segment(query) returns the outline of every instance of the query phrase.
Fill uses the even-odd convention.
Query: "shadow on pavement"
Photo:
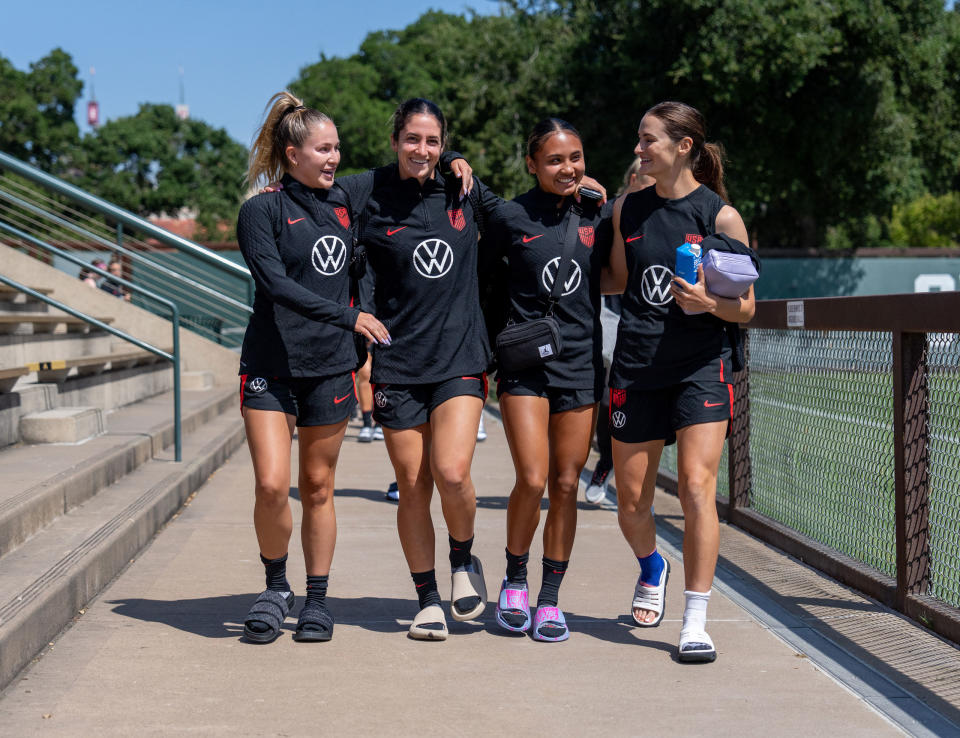
[[[334,492],[334,498],[351,497],[380,502],[385,502],[385,497],[386,487],[382,490],[356,489],[349,488],[341,489],[337,488]],[[296,500],[300,501],[300,495],[298,486],[291,486],[289,489],[289,497]]]
[[[637,633],[639,629],[634,626],[631,619],[625,615],[614,620],[581,615],[565,610],[564,613],[572,638],[589,637],[612,643],[646,648],[668,652],[676,662],[675,646],[661,641],[638,638]],[[524,638],[532,638],[529,631],[525,633],[510,632],[499,626],[492,617],[492,606],[489,610],[492,618],[484,622],[484,631],[493,636],[511,639]]]

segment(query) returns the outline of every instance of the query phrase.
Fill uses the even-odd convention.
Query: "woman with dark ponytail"
[[[352,332],[356,331],[375,343],[389,344],[389,332],[374,316],[349,305],[349,273],[353,251],[349,215],[343,193],[332,188],[340,157],[337,129],[329,116],[306,106],[289,92],[272,96],[265,119],[251,151],[247,180],[252,185],[281,178],[283,189],[254,196],[241,206],[238,223],[238,244],[256,284],[253,310],[244,338],[240,360],[240,402],[255,475],[254,523],[267,584],[244,620],[244,635],[250,642],[265,643],[275,640],[295,600],[285,572],[292,522],[289,500],[291,447],[295,429],[299,440],[299,494],[303,509],[301,534],[307,577],[306,597],[293,638],[298,641],[323,641],[331,639],[334,621],[324,598],[337,534],[333,499],[335,467],[348,420],[356,404],[352,372],[357,361]]]
[[[507,508],[506,574],[502,582],[496,610],[497,624],[511,632],[529,632],[538,641],[565,641],[570,634],[558,603],[560,587],[570,559],[576,530],[579,477],[587,459],[603,382],[599,312],[602,272],[610,253],[610,219],[601,215],[600,202],[577,197],[581,182],[595,189],[598,183],[586,177],[582,138],[572,124],[557,118],[546,118],[534,126],[527,143],[526,165],[537,182],[532,189],[495,210],[487,240],[496,243],[509,262],[509,320],[521,323],[541,318],[549,308],[563,338],[559,357],[537,367],[516,371],[498,370],[498,392],[504,425],[517,476]],[[531,617],[527,579],[528,553],[539,522],[541,502],[545,488],[550,501],[543,533],[543,577],[535,611]],[[551,300],[555,280],[563,284],[555,304]]]
[[[753,288],[733,300],[712,294],[705,285],[702,267],[694,284],[674,275],[677,248],[686,242],[697,244],[733,239],[737,248],[747,249],[747,232],[740,214],[726,202],[722,148],[705,140],[705,120],[696,109],[679,102],[663,102],[648,110],[641,120],[635,152],[641,159],[640,173],[654,177],[656,185],[619,199],[614,209],[614,239],[610,267],[618,288],[624,291],[617,343],[610,375],[610,416],[620,527],[641,567],[632,602],[632,617],[639,627],[654,627],[662,621],[669,564],[656,550],[656,530],[651,508],[658,466],[664,445],[677,443],[678,493],[685,519],[683,556],[686,600],[678,652],[680,661],[714,661],[717,651],[706,630],[706,612],[718,555],[719,525],[714,501],[719,462],[732,415],[733,398],[731,349],[725,324],[749,322],[755,311]]]

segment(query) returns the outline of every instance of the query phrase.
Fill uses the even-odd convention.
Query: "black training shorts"
[[[585,389],[563,388],[549,386],[543,379],[526,377],[508,376],[497,380],[497,390],[498,398],[506,394],[518,396],[529,396],[546,398],[549,402],[549,411],[551,415],[598,403],[602,397],[600,389]]]
[[[413,428],[428,422],[431,414],[439,405],[448,400],[460,396],[475,396],[485,401],[487,393],[487,379],[485,374],[481,373],[476,375],[457,377],[429,384],[374,384],[374,420],[386,428],[397,430]]]
[[[625,443],[639,443],[656,440],[665,440],[666,446],[676,442],[676,430],[690,425],[732,420],[733,388],[730,383],[710,381],[692,381],[653,390],[627,389],[611,389],[609,422],[612,438]]]
[[[242,374],[240,392],[241,406],[252,409],[282,412],[297,417],[296,426],[319,426],[340,423],[353,415],[357,400],[353,374],[346,373],[325,377],[296,377],[268,378]]]

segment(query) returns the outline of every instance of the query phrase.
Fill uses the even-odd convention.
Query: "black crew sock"
[[[372,427],[372,415],[373,415],[372,411],[362,411],[362,419],[363,427]]]
[[[307,575],[306,580],[306,599],[305,606],[311,603],[315,603],[325,606],[325,601],[328,585],[329,575]]]
[[[430,605],[440,605],[441,601],[436,580],[435,569],[425,572],[415,573],[411,571],[411,576],[414,582],[416,588],[419,604],[421,610]]]
[[[261,553],[260,558],[265,567],[266,577],[266,589],[282,592],[288,592],[292,590],[286,578],[286,564],[288,556],[286,554],[280,558],[272,560],[265,558]]]
[[[466,541],[458,541],[448,534],[449,545],[450,547],[449,559],[452,571],[461,567],[465,567],[471,563],[471,552],[474,536]]]
[[[543,564],[543,576],[541,588],[538,598],[537,606],[552,606],[556,607],[558,603],[558,594],[561,583],[570,561],[556,561],[543,556],[542,562]]]
[[[527,582],[527,565],[529,557],[529,552],[519,555],[515,555],[505,548],[507,562],[506,573],[508,584],[526,586]]]

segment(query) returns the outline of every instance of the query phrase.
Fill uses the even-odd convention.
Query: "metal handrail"
[[[139,261],[146,264],[161,273],[174,278],[190,287],[213,297],[230,306],[252,314],[252,308],[248,305],[174,271],[144,256],[140,253],[117,244],[41,208],[10,193],[0,190],[0,197],[32,213],[40,216],[56,224],[71,230],[84,237],[92,240],[114,251],[121,253],[135,261]]]
[[[62,180],[29,165],[3,152],[0,152],[0,166],[11,170],[33,182],[52,190],[107,216],[126,226],[145,233],[161,242],[178,250],[187,252],[208,263],[246,280],[249,287],[254,283],[248,269],[203,248],[115,205],[88,193]]]
[[[79,311],[59,301],[7,277],[0,272],[0,282],[114,335],[173,363],[174,383],[174,427],[175,461],[182,462],[182,429],[180,371],[179,312],[175,304],[143,288],[94,267],[84,265],[126,286],[170,307],[172,311],[173,339],[173,352],[169,353]],[[71,256],[55,247],[45,244],[51,251],[67,259],[74,260]],[[32,241],[37,241],[29,236],[25,236]]]

